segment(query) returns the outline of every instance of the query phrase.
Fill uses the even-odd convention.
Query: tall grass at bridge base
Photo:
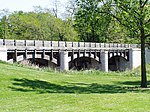
[[[149,106],[150,100],[150,88],[142,89],[144,88],[140,88],[140,75],[132,74],[137,71],[128,72],[130,71],[116,73],[114,72],[109,72],[107,73],[95,70],[79,71],[70,71],[60,72],[46,69],[48,70],[35,69],[22,66],[15,64],[13,65],[4,63],[0,63],[0,112],[142,112],[149,112],[150,104]],[[150,86],[150,81],[148,80],[148,87]],[[148,74],[148,78],[149,80],[150,77]]]

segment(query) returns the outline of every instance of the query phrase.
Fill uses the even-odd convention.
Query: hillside
[[[144,89],[139,88],[140,82],[140,76],[138,75],[126,73],[115,73],[111,72],[109,73],[105,73],[98,71],[83,71],[77,72],[73,71],[67,72],[61,72],[33,69],[16,65],[12,65],[3,63],[0,63],[0,112],[63,112],[95,112],[99,111],[108,112],[138,112],[142,111],[144,112],[148,112],[150,107],[149,102],[150,104],[150,88]]]

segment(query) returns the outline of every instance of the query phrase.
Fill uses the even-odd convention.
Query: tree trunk
[[[145,34],[143,22],[144,21],[143,10],[143,4],[142,0],[139,1],[140,11],[140,16],[141,14],[140,19],[140,31],[141,37],[140,35],[141,41],[141,87],[143,88],[147,88],[147,82],[146,69],[145,54]]]
[[[145,57],[145,38],[144,29],[142,26],[140,30],[141,36],[141,87],[143,88],[147,88],[147,80],[146,71],[146,67],[145,64],[146,66]]]

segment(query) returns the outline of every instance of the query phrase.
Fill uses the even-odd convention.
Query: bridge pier
[[[17,49],[15,49],[13,56],[13,62],[17,62]]]
[[[108,51],[102,51],[101,54],[101,58],[100,56],[101,60],[102,70],[106,72],[108,72]]]
[[[68,51],[64,51],[60,52],[60,70],[69,70],[68,56]]]
[[[0,60],[7,62],[7,48],[1,47],[0,50]]]
[[[135,68],[136,68],[141,65],[141,49],[136,48],[132,49],[134,48],[130,49],[129,50],[129,58],[130,68],[131,70]]]
[[[37,56],[36,49],[34,49],[32,56],[32,63],[35,64],[35,60]]]

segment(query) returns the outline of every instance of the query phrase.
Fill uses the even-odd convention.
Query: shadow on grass
[[[141,85],[141,82],[139,81],[126,81],[124,82],[117,82],[116,84],[126,85],[130,85],[137,86]],[[150,84],[150,81],[147,81],[147,84]]]
[[[44,81],[38,80],[20,79],[13,79],[14,82],[12,87],[10,87],[11,89],[15,91],[28,92],[35,92],[40,94],[45,93],[71,93],[84,94],[99,93],[97,94],[112,93],[119,93],[136,92],[143,92],[150,93],[150,90],[148,89],[144,89],[144,90],[138,87],[131,87],[123,86],[121,85],[117,86],[117,83],[113,85],[103,85],[95,83],[90,84],[78,83],[71,83],[65,82],[65,84],[63,85],[56,84]],[[135,84],[137,84],[137,82],[135,82]],[[134,83],[134,82],[133,81],[132,85]]]

